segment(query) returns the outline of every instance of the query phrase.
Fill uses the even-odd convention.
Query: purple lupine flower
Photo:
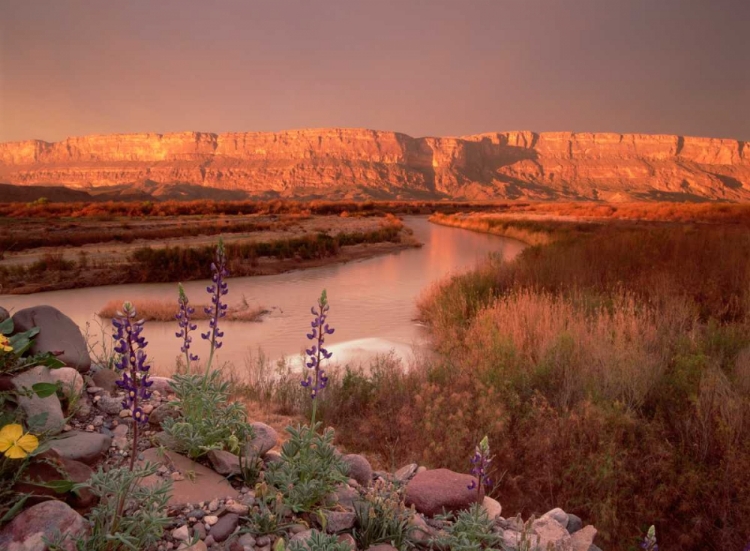
[[[471,459],[472,467],[471,472],[476,478],[466,487],[470,490],[477,489],[478,496],[481,496],[482,489],[491,486],[492,482],[489,476],[489,467],[492,461],[488,438],[486,435],[475,448],[475,452]]]
[[[210,368],[213,356],[215,350],[221,348],[222,343],[219,339],[224,336],[224,332],[219,329],[219,319],[225,316],[228,306],[222,302],[222,297],[228,293],[228,285],[225,279],[229,274],[226,265],[226,257],[224,244],[222,239],[220,238],[216,249],[215,258],[211,265],[212,277],[212,284],[207,287],[207,291],[212,297],[210,306],[204,308],[205,313],[209,316],[209,330],[205,333],[201,333],[201,337],[206,340],[210,341],[210,352],[207,367],[207,374]]]
[[[301,383],[303,387],[308,388],[312,399],[314,400],[320,391],[326,387],[328,381],[328,377],[323,369],[321,364],[323,360],[329,360],[333,354],[324,347],[326,335],[334,334],[334,330],[326,321],[330,306],[327,301],[327,295],[324,289],[318,301],[317,308],[312,306],[311,311],[314,318],[311,324],[312,331],[306,335],[308,339],[315,342],[309,349],[306,349],[306,353],[309,358],[306,363],[306,367],[314,371],[314,377],[309,374],[305,376]]]
[[[187,372],[190,372],[190,362],[197,362],[199,359],[198,355],[190,353],[190,346],[192,342],[192,337],[189,332],[196,330],[198,325],[191,323],[191,318],[195,311],[189,304],[188,298],[181,283],[178,285],[179,299],[178,297],[179,310],[176,316],[180,329],[176,334],[176,337],[182,339],[181,351],[185,356]]]
[[[659,547],[657,543],[656,536],[655,526],[652,525],[649,529],[640,546],[644,551],[658,551]],[[744,550],[747,551],[750,549],[750,545]]]
[[[113,337],[117,342],[114,351],[120,356],[114,366],[122,372],[122,378],[116,382],[117,386],[125,391],[126,395],[122,403],[123,409],[129,411],[134,420],[133,435],[130,465],[130,471],[134,469],[136,455],[137,455],[139,424],[145,425],[148,421],[148,416],[139,405],[140,401],[148,399],[151,395],[150,388],[153,382],[148,379],[150,366],[147,362],[147,357],[144,351],[148,343],[141,334],[144,326],[144,320],[136,320],[136,310],[130,302],[124,302],[123,311],[111,320],[115,330]],[[122,509],[122,502],[117,508]]]

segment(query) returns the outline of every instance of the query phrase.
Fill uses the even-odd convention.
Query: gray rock
[[[194,518],[198,520],[199,520],[203,519],[206,515],[205,511],[201,509],[194,509],[185,515],[189,518]]]
[[[349,476],[357,481],[361,485],[367,487],[372,483],[373,470],[368,460],[363,456],[356,454],[343,455],[343,461],[349,466]]]
[[[246,446],[246,452],[248,456],[262,456],[278,444],[278,434],[272,427],[260,422],[255,422],[251,424],[253,428],[255,436]]]
[[[418,465],[414,463],[403,466],[394,473],[394,479],[399,482],[403,483],[408,481],[417,473]]]
[[[55,450],[60,456],[69,459],[77,460],[90,465],[93,464],[107,451],[111,444],[111,437],[103,434],[92,432],[71,431],[67,433],[62,438],[51,441],[51,449]]]
[[[91,361],[85,340],[78,326],[67,316],[55,308],[44,305],[20,310],[13,315],[13,319],[16,333],[26,331],[34,327],[39,327],[40,331],[35,338],[30,350],[32,354],[48,352],[62,352],[57,358],[67,365],[76,369],[80,372],[86,372],[90,369]]]
[[[337,504],[345,508],[349,509],[353,508],[355,502],[359,497],[359,492],[347,484],[342,484],[337,489],[329,498],[330,503]]]
[[[244,534],[238,538],[239,544],[246,548],[252,548],[256,545],[256,541],[251,534]]]
[[[45,551],[48,546],[43,542],[45,538],[52,539],[59,534],[65,534],[69,536],[61,548],[67,551],[75,551],[75,546],[73,538],[83,536],[87,533],[88,525],[84,518],[65,503],[55,500],[50,500],[35,505],[23,511],[0,531],[0,549],[11,551]]]
[[[211,527],[210,533],[216,542],[223,542],[233,533],[239,522],[239,515],[232,513],[228,513],[220,518],[218,522]]]
[[[29,418],[39,415],[46,414],[46,419],[41,430],[48,432],[53,435],[61,432],[65,423],[65,420],[61,404],[56,394],[44,398],[34,395],[30,397],[18,396],[19,405]],[[47,383],[56,384],[56,380],[50,375],[50,369],[44,366],[38,366],[13,377],[12,382],[16,389],[26,388],[30,390],[35,383]]]
[[[171,533],[172,538],[178,541],[186,541],[190,539],[189,527],[187,525],[183,525],[173,530]]]
[[[356,520],[356,516],[354,512],[344,511],[325,511],[324,513],[326,520],[326,531],[329,533],[336,533],[351,529],[354,525]]]
[[[476,491],[467,489],[474,479],[471,475],[453,472],[447,469],[436,469],[417,474],[407,485],[405,499],[406,504],[415,506],[416,511],[430,517],[445,512],[453,512],[467,509],[473,504],[483,499],[482,495],[478,496]]]
[[[101,410],[106,413],[110,415],[118,415],[123,408],[122,399],[107,394],[103,394],[100,398],[96,405]]]
[[[566,528],[571,535],[578,531],[583,527],[583,523],[581,519],[576,515],[568,513],[568,523]]]

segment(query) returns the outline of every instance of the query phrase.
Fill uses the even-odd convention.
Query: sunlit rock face
[[[185,183],[215,188],[246,191],[255,195],[271,193],[280,196],[321,196],[390,198],[531,199],[698,199],[750,200],[750,146],[737,140],[642,134],[504,132],[458,137],[413,138],[404,134],[360,129],[312,129],[273,133],[209,133],[133,134],[101,135],[71,138],[55,143],[33,140],[0,144],[0,182],[19,184],[56,184],[81,188],[144,183]]]

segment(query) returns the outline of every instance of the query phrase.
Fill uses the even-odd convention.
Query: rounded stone
[[[447,469],[436,469],[417,474],[407,485],[405,499],[406,505],[414,505],[417,511],[429,517],[445,512],[451,512],[468,509],[474,503],[481,502],[483,495],[478,495],[476,491],[469,489],[470,484],[474,481],[473,477],[467,474],[457,473]]]
[[[349,454],[342,457],[343,461],[348,465],[349,469],[348,473],[350,477],[356,480],[361,486],[368,486],[372,483],[373,470],[368,460],[363,456],[356,454]]]

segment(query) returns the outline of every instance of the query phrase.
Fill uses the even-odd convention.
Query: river
[[[403,220],[425,246],[367,259],[272,275],[229,279],[228,303],[235,304],[245,298],[249,304],[263,306],[271,311],[261,322],[221,322],[225,332],[224,343],[217,356],[218,363],[230,362],[239,367],[244,365],[250,355],[262,350],[267,358],[298,355],[307,344],[305,334],[310,328],[310,307],[314,304],[322,289],[326,289],[331,307],[329,320],[336,332],[327,339],[336,361],[342,362],[365,359],[376,353],[392,351],[406,361],[424,340],[424,331],[416,321],[416,298],[435,281],[471,268],[492,252],[511,260],[525,247],[523,243],[510,239],[432,224],[425,217],[408,216]],[[101,340],[100,326],[109,334],[109,320],[100,321],[96,314],[109,300],[157,299],[161,300],[177,296],[176,284],[133,284],[47,292],[28,295],[0,295],[0,305],[12,312],[30,306],[46,304],[56,307],[74,320],[83,330],[88,322],[90,334]],[[147,322],[144,333],[149,343],[147,350],[158,374],[169,374],[179,351],[180,344],[175,335],[176,323]],[[193,281],[183,285],[193,303],[207,303],[206,281]],[[199,322],[192,347],[204,360],[207,356],[207,343],[199,338],[198,332],[205,329],[207,322]]]

